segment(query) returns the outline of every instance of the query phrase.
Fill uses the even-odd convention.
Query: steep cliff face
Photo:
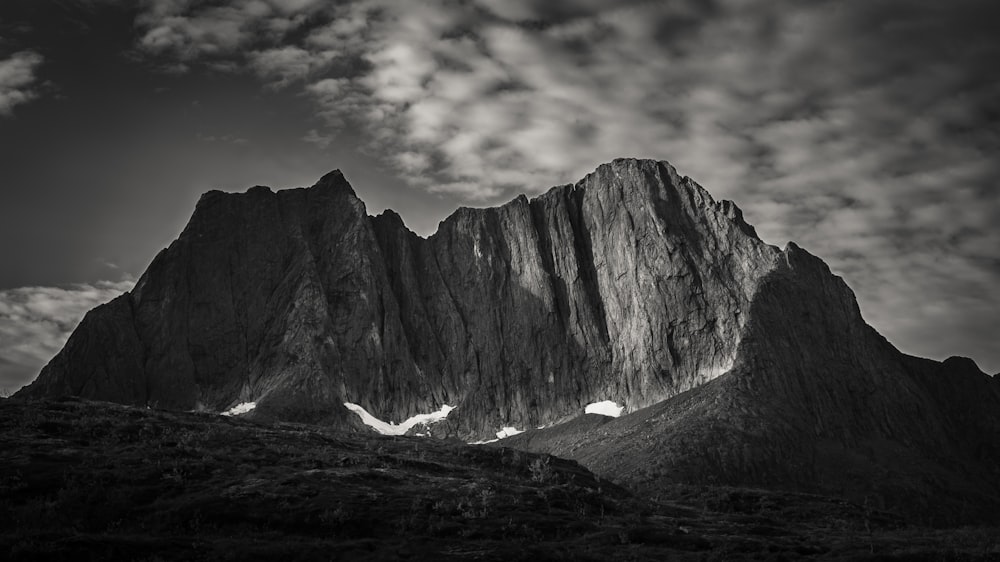
[[[443,222],[435,235],[425,240],[407,231],[395,214],[387,213],[372,220],[405,332],[410,336],[411,357],[433,386],[443,390],[439,399],[460,404],[448,420],[459,435],[487,434],[503,426],[525,428],[550,423],[579,412],[587,403],[609,398],[636,410],[723,374],[732,362],[757,282],[772,266],[778,249],[762,244],[731,203],[716,203],[704,190],[663,162],[620,160],[601,167],[576,185],[558,187],[531,201],[522,196],[497,209],[462,209]]]
[[[397,420],[447,404],[458,406],[447,422],[448,432],[466,438],[488,437],[502,426],[533,427],[571,417],[591,401],[610,399],[636,410],[703,383],[729,370],[749,316],[751,299],[761,278],[773,268],[779,250],[761,242],[732,203],[714,201],[705,190],[664,162],[620,159],[602,166],[575,185],[561,186],[531,201],[522,196],[499,208],[458,210],[428,239],[415,236],[393,212],[370,218],[341,173],[330,173],[312,188],[274,192],[258,186],[242,194],[206,193],[181,236],[157,257],[132,292],[90,312],[67,345],[22,396],[66,394],[171,408],[222,410],[242,402],[257,402],[256,416],[340,424],[354,423],[342,402],[356,402],[381,419]]]
[[[257,401],[258,414],[292,420],[349,423],[355,418],[342,407],[344,400],[367,394],[418,394],[416,371],[406,355],[405,336],[387,319],[397,315],[393,296],[383,294],[386,276],[364,207],[339,171],[325,176],[313,188],[274,192],[258,186],[243,194],[206,193],[199,202],[192,219],[177,240],[157,256],[131,293],[91,311],[61,353],[42,372],[37,382],[21,392],[29,396],[59,393],[168,408],[222,410],[237,403]]]

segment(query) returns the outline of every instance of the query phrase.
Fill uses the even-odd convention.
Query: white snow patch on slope
[[[514,427],[503,427],[500,431],[496,433],[497,439],[503,439],[507,437],[513,436],[524,432],[523,430],[519,430]]]
[[[221,413],[221,415],[228,416],[236,416],[248,413],[256,407],[256,402],[243,402],[233,407],[226,411]]]
[[[373,416],[360,405],[347,402],[343,405],[359,416],[364,424],[372,428],[380,434],[389,435],[403,435],[412,427],[419,424],[431,424],[444,420],[447,416],[455,407],[447,405],[443,405],[440,410],[426,414],[418,414],[398,424],[391,422],[385,422]]]
[[[477,445],[493,443],[510,436],[516,435],[524,432],[523,430],[519,430],[514,427],[508,427],[507,426],[500,428],[502,429],[494,434],[498,437],[495,439],[485,440],[470,442],[467,444],[473,445]],[[545,426],[539,426],[538,430],[541,429]]]
[[[624,406],[618,406],[615,402],[608,400],[588,404],[585,408],[585,413],[590,414],[597,414],[612,417],[619,417],[624,409]]]

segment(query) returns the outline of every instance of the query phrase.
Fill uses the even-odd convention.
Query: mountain
[[[356,403],[381,420],[400,420],[455,405],[433,434],[482,441],[502,428],[555,427],[518,436],[512,443],[575,458],[602,475],[613,472],[639,486],[702,481],[865,493],[891,505],[953,497],[960,504],[978,493],[1000,506],[1000,384],[967,360],[930,361],[902,355],[862,320],[852,291],[817,258],[790,242],[783,250],[762,242],[732,202],[716,200],[666,162],[622,159],[603,165],[576,184],[557,187],[530,201],[522,196],[498,208],[456,210],[428,239],[417,236],[391,210],[372,218],[340,172],[328,173],[313,188],[275,191],[257,186],[242,194],[206,193],[179,238],[158,255],[132,291],[90,312],[60,352],[18,397],[69,395],[170,409],[219,411],[253,403],[252,418],[310,422],[361,430],[360,418],[343,405]],[[622,404],[629,415],[600,424],[576,420],[587,404],[606,400]],[[876,475],[889,489],[868,490]]]
[[[458,210],[427,240],[411,233],[393,211],[371,218],[341,173],[331,172],[311,188],[275,192],[260,186],[238,195],[211,191],[202,197],[181,236],[157,256],[132,291],[89,313],[65,346],[21,396],[70,395],[166,408],[224,410],[243,402],[256,402],[255,416],[343,425],[356,417],[341,405],[355,402],[379,418],[398,420],[448,404],[459,407],[448,417],[452,433],[467,439],[487,437],[502,427],[536,427],[574,415],[590,402],[612,399],[635,411],[712,379],[730,368],[759,281],[772,269],[781,252],[761,242],[731,202],[715,202],[705,190],[664,162],[617,160],[600,168],[575,185],[560,186],[531,201],[522,196],[499,208]]]

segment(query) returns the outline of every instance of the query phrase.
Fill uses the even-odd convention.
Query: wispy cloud
[[[16,389],[32,381],[43,366],[62,348],[72,331],[81,320],[87,311],[131,289],[134,283],[131,279],[117,282],[103,281],[93,284],[79,284],[66,287],[24,287],[0,291],[0,388]]]
[[[291,83],[305,78],[328,66],[337,56],[336,51],[330,50],[313,52],[293,46],[276,47],[253,52],[250,56],[250,65],[259,77],[270,82],[275,87],[283,87]]]
[[[36,71],[45,59],[39,53],[29,50],[25,50],[13,54],[8,58],[0,60],[0,116],[8,116],[12,114],[14,107],[30,101],[38,97],[35,88],[37,79]]]
[[[304,142],[312,144],[321,149],[327,149],[334,138],[333,135],[323,134],[314,129],[311,129],[300,139]]]
[[[793,238],[824,258],[855,287],[868,318],[908,350],[939,355],[965,352],[1000,370],[1000,350],[976,329],[932,333],[927,326],[977,326],[995,334],[1000,313],[1000,229],[1000,200],[994,194],[1000,175],[1000,78],[993,68],[1000,57],[1000,5],[979,1],[883,0],[855,3],[731,0],[660,2],[475,2],[360,0],[344,3],[301,2],[305,19],[280,3],[244,0],[211,4],[163,0],[149,3],[140,23],[142,48],[182,64],[230,64],[277,87],[300,88],[318,107],[326,129],[355,128],[367,132],[367,149],[417,189],[455,194],[467,200],[492,202],[577,179],[597,164],[618,156],[667,158],[718,196],[737,199],[764,238],[779,244]],[[317,140],[331,133],[317,129]]]
[[[236,55],[243,55],[246,46],[264,41],[279,41],[302,26],[313,14],[322,10],[324,2],[317,0],[232,0],[228,2],[203,2],[192,0],[144,0],[135,24],[142,30],[137,46],[145,53],[170,57],[185,62],[203,60],[225,60]]]

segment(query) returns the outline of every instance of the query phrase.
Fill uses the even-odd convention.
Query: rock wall
[[[425,240],[406,230],[398,216],[390,211],[372,220],[406,334],[412,335],[411,355],[421,372],[459,406],[449,419],[461,436],[506,426],[523,428],[546,424],[580,413],[587,403],[611,398],[633,411],[703,383],[725,372],[731,365],[757,282],[772,266],[778,250],[761,242],[731,202],[716,203],[702,188],[663,162],[619,160],[601,167],[575,185],[558,187],[531,201],[522,196],[499,208],[461,209],[443,222],[436,234]]]

